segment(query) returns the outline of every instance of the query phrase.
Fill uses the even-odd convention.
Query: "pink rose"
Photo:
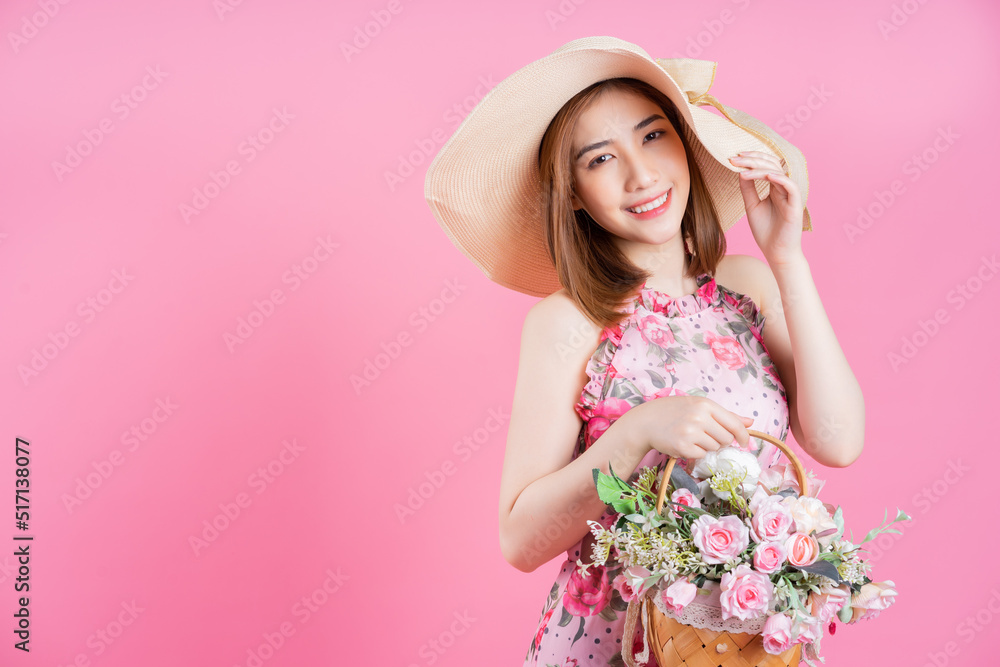
[[[666,347],[674,344],[675,340],[672,330],[664,321],[661,316],[652,314],[647,314],[643,316],[638,315],[634,316],[635,323],[643,339],[647,342],[652,342],[662,347]],[[648,313],[648,311],[643,310],[643,312]]]
[[[777,655],[789,649],[793,644],[791,637],[792,627],[792,622],[790,617],[785,614],[780,613],[769,616],[763,628],[763,648],[769,653]]]
[[[786,550],[788,562],[794,566],[804,566],[809,565],[815,562],[819,554],[819,545],[815,537],[801,532],[796,532],[787,538],[784,544]]]
[[[632,407],[630,403],[623,399],[612,397],[608,397],[599,402],[592,411],[592,415],[587,426],[591,443],[597,440],[610,426],[615,421]]]
[[[716,359],[727,366],[730,370],[735,370],[746,366],[746,359],[742,345],[734,337],[722,337],[717,335],[710,331],[705,331],[704,338],[705,343],[709,345]]]
[[[784,545],[780,542],[763,542],[758,545],[754,551],[753,556],[753,562],[754,568],[760,572],[767,574],[772,574],[782,568],[786,559],[787,555]]]
[[[742,563],[733,570],[723,573],[720,584],[720,599],[723,620],[735,616],[743,620],[757,618],[766,614],[773,597],[773,585],[766,575],[753,571],[747,563]]]
[[[663,591],[662,596],[666,606],[671,609],[677,614],[680,614],[683,610],[696,596],[698,589],[696,585],[683,578],[675,581]]]
[[[810,616],[800,617],[793,625],[793,633],[795,636],[795,643],[809,644],[820,640],[823,635],[823,626],[817,618]]]
[[[619,592],[623,600],[627,602],[640,597],[646,590],[644,580],[652,574],[646,568],[639,566],[630,566],[621,572],[615,579],[613,584],[615,589]]]
[[[579,568],[574,568],[568,581],[562,602],[565,609],[574,616],[588,616],[599,614],[611,599],[612,588],[607,576],[606,568],[602,566],[596,566],[589,569],[589,574],[586,578],[581,574]]]
[[[737,516],[729,515],[719,518],[709,515],[702,515],[695,520],[691,527],[692,538],[702,555],[704,562],[711,564],[720,564],[737,558],[749,543],[749,532],[747,528]]]
[[[610,427],[611,423],[608,419],[601,417],[592,417],[587,423],[588,448],[590,446]]]
[[[687,396],[688,394],[682,390],[672,387],[664,387],[655,392],[648,400],[651,400],[657,398],[671,396]]]
[[[544,635],[544,631],[553,614],[555,607],[552,607],[544,614],[541,620],[536,634],[535,643],[536,647],[540,645]]]
[[[877,617],[881,611],[889,607],[895,600],[896,593],[894,581],[887,580],[883,582],[873,582],[864,584],[858,593],[854,594],[851,599],[851,604],[853,612],[852,617],[849,623]]]
[[[812,592],[809,596],[809,608],[813,616],[817,617],[824,627],[833,617],[850,600],[850,590],[847,584],[843,584],[839,586],[831,586],[823,593]]]
[[[759,504],[751,520],[750,535],[757,542],[785,540],[793,523],[793,516],[790,510],[782,501],[782,496],[772,495],[763,499]]]
[[[691,491],[686,488],[679,488],[672,493],[670,499],[673,502],[690,507],[701,508],[702,506],[699,500]],[[671,508],[671,515],[676,519],[680,514],[675,510]]]

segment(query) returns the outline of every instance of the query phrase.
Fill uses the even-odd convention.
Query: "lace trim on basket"
[[[720,607],[702,604],[694,600],[686,606],[680,615],[675,614],[672,610],[667,607],[661,595],[652,595],[653,601],[657,609],[665,615],[683,624],[699,628],[738,633],[761,634],[767,618],[760,618],[744,620],[734,616],[723,620]]]

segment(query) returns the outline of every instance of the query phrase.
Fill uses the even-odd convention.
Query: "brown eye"
[[[604,163],[605,161],[600,159],[606,157],[611,157],[607,154],[602,154],[596,158],[588,164],[588,168],[593,168],[593,167]]]

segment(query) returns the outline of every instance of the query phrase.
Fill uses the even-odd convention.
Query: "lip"
[[[637,213],[627,210],[629,208],[641,206],[655,200],[660,197],[665,193],[661,193],[642,202],[639,202],[624,210],[627,214],[638,219],[643,220],[655,217],[666,211],[671,205],[673,197],[673,188],[668,189],[669,195],[664,203],[657,208],[641,213]]]

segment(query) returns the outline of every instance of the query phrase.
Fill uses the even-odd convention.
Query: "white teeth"
[[[642,213],[656,208],[662,205],[667,199],[671,191],[669,191],[659,198],[649,203],[636,208],[628,208],[629,211],[636,213]]]

